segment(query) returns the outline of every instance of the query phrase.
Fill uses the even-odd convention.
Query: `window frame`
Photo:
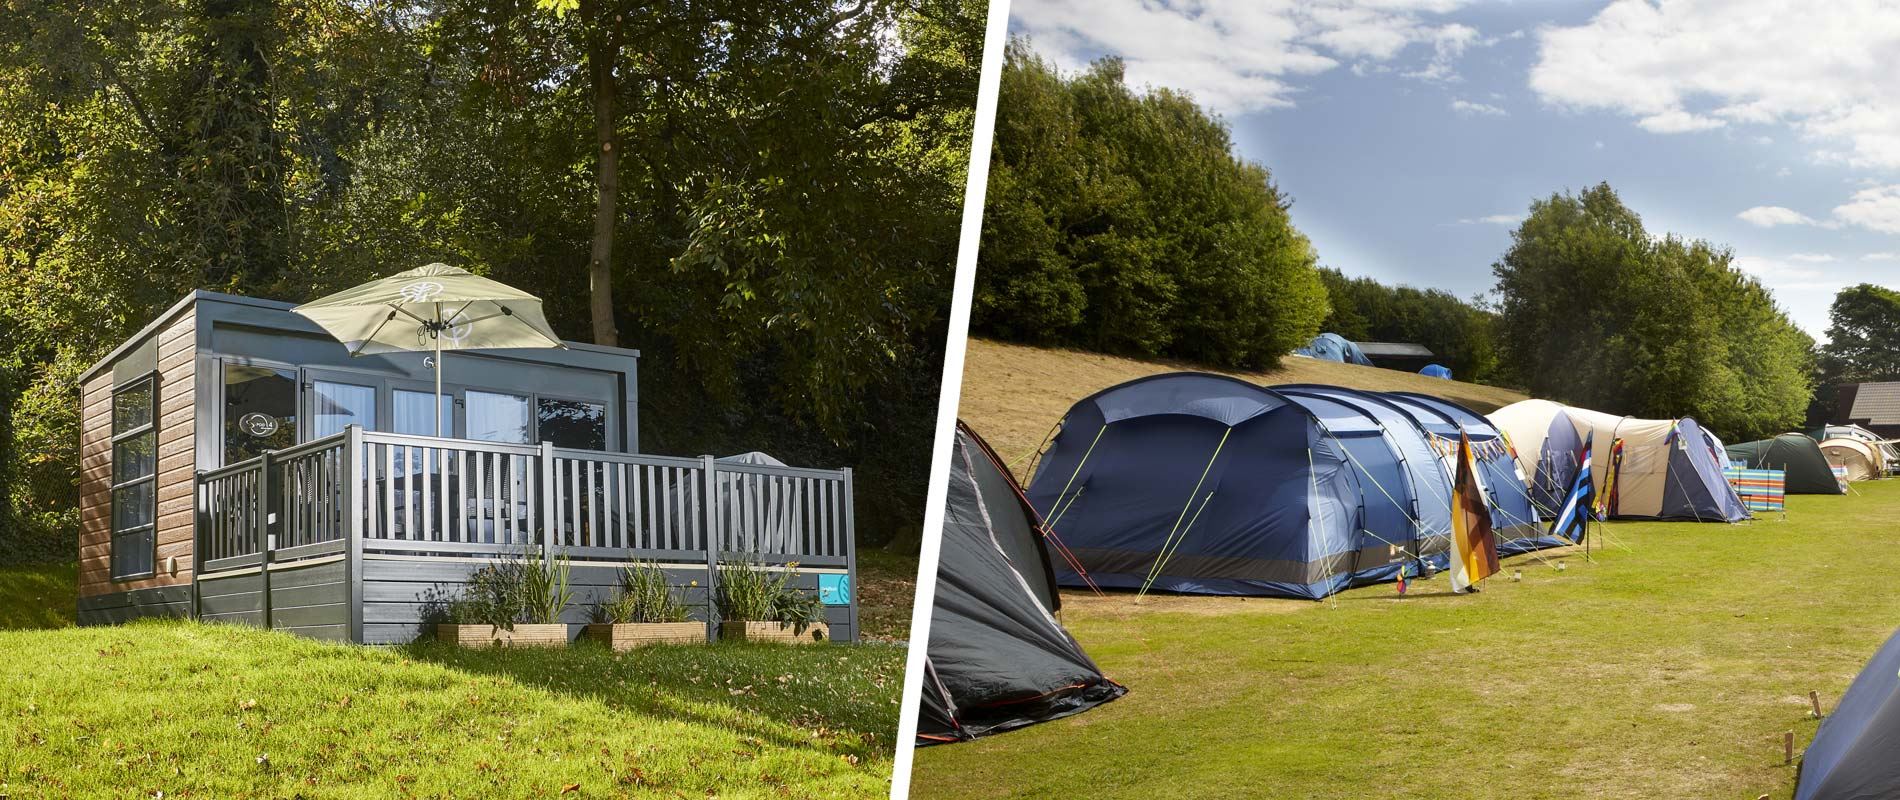
[[[111,466],[108,472],[108,538],[107,563],[110,581],[124,582],[156,577],[158,568],[156,529],[157,517],[158,433],[161,383],[159,374],[155,370],[112,387],[109,427],[116,427],[120,397],[144,384],[150,387],[150,415],[145,424],[124,432],[112,431],[109,440]],[[152,468],[150,473],[121,482],[117,481],[118,445],[141,436],[150,436],[152,440]],[[147,482],[153,483],[149,504],[150,522],[124,529],[118,527],[119,491]],[[149,532],[151,547],[150,567],[143,572],[118,574],[118,556],[120,539]]]

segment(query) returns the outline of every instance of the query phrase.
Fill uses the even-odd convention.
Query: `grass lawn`
[[[464,651],[433,644],[387,649],[322,644],[282,634],[229,626],[150,621],[125,626],[0,634],[0,797],[392,797],[884,797],[888,789],[904,652],[891,646],[838,647],[734,644],[652,648],[619,656],[591,644],[558,651],[506,650]]]
[[[1809,689],[1819,690],[1826,711],[1900,620],[1900,479],[1857,485],[1858,497],[1790,497],[1788,519],[1743,524],[1617,523],[1607,529],[1616,545],[1586,564],[1580,553],[1566,554],[1562,573],[1529,557],[1512,558],[1479,596],[1448,596],[1442,574],[1399,597],[1390,584],[1354,590],[1329,603],[1241,599],[1069,595],[1064,622],[1110,676],[1132,688],[1126,697],[1085,714],[980,741],[919,750],[912,782],[913,798],[1066,797],[1511,798],[1791,797],[1796,771],[1782,763],[1781,734],[1793,730],[1798,755],[1819,724],[1807,718]]]
[[[908,637],[916,585],[918,559],[917,555],[901,555],[879,548],[861,548],[858,553],[859,619],[863,638],[878,641],[899,641]]]
[[[0,566],[0,631],[67,627],[73,624],[76,611],[76,566],[72,564],[48,565]]]

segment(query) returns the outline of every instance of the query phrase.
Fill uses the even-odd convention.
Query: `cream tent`
[[[1520,461],[1532,459],[1525,472],[1535,476],[1543,458],[1559,450],[1548,445],[1553,429],[1562,434],[1561,420],[1567,419],[1592,452],[1592,474],[1599,493],[1611,467],[1613,443],[1620,438],[1624,445],[1613,515],[1622,518],[1675,519],[1736,522],[1750,515],[1723,475],[1726,460],[1712,438],[1691,418],[1668,420],[1622,417],[1540,400],[1527,400],[1497,410],[1489,418],[1507,433],[1517,450]]]
[[[1584,442],[1563,406],[1550,401],[1533,399],[1512,404],[1487,415],[1492,424],[1505,433],[1512,446],[1519,470],[1526,478],[1532,500],[1544,518],[1556,517],[1580,471]]]
[[[1882,456],[1875,445],[1858,439],[1837,438],[1824,441],[1819,445],[1831,466],[1846,466],[1848,481],[1860,481],[1880,478],[1883,470]]]

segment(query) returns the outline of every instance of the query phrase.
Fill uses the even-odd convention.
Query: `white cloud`
[[[1516,225],[1525,218],[1523,214],[1496,214],[1473,218],[1464,218],[1457,221],[1461,224],[1489,224],[1507,226]]]
[[[1021,0],[1012,5],[1011,33],[1028,35],[1035,49],[1060,68],[1073,70],[1104,54],[1123,58],[1129,85],[1167,87],[1185,91],[1218,112],[1234,114],[1291,106],[1301,89],[1300,79],[1347,65],[1358,76],[1400,69],[1407,76],[1436,81],[1455,81],[1455,61],[1469,49],[1487,43],[1475,29],[1436,18],[1466,4],[1467,0],[1327,0],[1318,3],[1295,0],[1133,0]],[[1420,45],[1429,46],[1430,55],[1413,62]]]
[[[1775,177],[1787,177],[1792,175],[1792,170],[1788,167],[1785,166],[1778,169],[1775,173]]]
[[[1601,140],[1595,140],[1594,145],[1594,149],[1600,150],[1605,149],[1605,143]]]
[[[1860,257],[1861,261],[1877,262],[1892,261],[1900,261],[1900,252],[1886,251],[1881,252],[1872,252],[1864,254]]]
[[[1893,234],[1900,233],[1900,184],[1861,189],[1851,197],[1848,202],[1833,209],[1834,216],[1840,221],[1878,232]]]
[[[1793,253],[1788,256],[1790,260],[1806,263],[1830,263],[1836,261],[1836,257],[1830,254],[1798,253]]]
[[[1740,212],[1736,217],[1759,227],[1769,228],[1781,225],[1812,225],[1816,223],[1814,219],[1788,208],[1779,206],[1755,206]]]
[[[1866,168],[1900,169],[1900,80],[1900,17],[1873,0],[1792,7],[1782,0],[1614,0],[1587,22],[1571,27],[1550,26],[1538,30],[1538,59],[1531,71],[1530,85],[1544,101],[1567,108],[1608,111],[1634,118],[1641,127],[1657,133],[1683,133],[1730,125],[1784,125],[1810,146],[1812,158]]]
[[[1455,99],[1450,104],[1450,108],[1456,112],[1466,115],[1497,116],[1507,116],[1508,112],[1500,107],[1488,104],[1468,101],[1461,99]]]

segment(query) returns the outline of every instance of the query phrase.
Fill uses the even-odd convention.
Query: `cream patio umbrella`
[[[308,318],[343,343],[352,356],[405,352],[431,351],[434,355],[436,409],[440,409],[443,350],[566,347],[545,321],[539,298],[504,284],[438,262],[368,282],[296,307],[293,312]],[[436,436],[442,436],[442,413],[435,413]]]

